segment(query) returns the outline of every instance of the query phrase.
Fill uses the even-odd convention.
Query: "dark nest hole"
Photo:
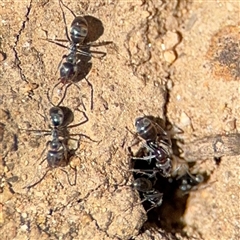
[[[156,229],[156,227],[161,231],[168,234],[172,234],[179,233],[183,236],[186,236],[186,234],[183,230],[186,225],[183,220],[183,216],[186,210],[189,196],[190,192],[193,191],[197,191],[199,184],[198,182],[194,182],[187,174],[178,178],[179,177],[171,178],[166,178],[162,177],[159,173],[156,174],[156,178],[150,178],[143,173],[139,173],[133,172],[134,179],[141,177],[145,177],[152,181],[153,188],[164,194],[162,203],[160,207],[156,207],[148,211],[152,206],[149,201],[143,201],[144,199],[143,193],[139,192],[140,197],[143,202],[143,206],[147,213],[148,220],[144,224],[141,229],[140,234],[152,228]],[[133,169],[152,170],[150,169],[156,168],[154,159],[150,162],[143,160],[139,160],[135,159],[137,160],[132,160],[132,165]],[[190,182],[192,189],[189,191],[184,191],[180,189],[183,178]],[[181,150],[177,145],[177,140],[172,138],[173,151],[174,155],[180,157]],[[157,119],[152,117],[146,116],[158,123],[163,129],[167,129],[166,128],[162,119]],[[140,157],[146,156],[146,149],[143,147],[138,150],[136,157]],[[202,184],[206,183],[210,177],[206,174],[202,174],[203,176],[203,180]],[[193,167],[195,163],[189,163],[189,170]]]

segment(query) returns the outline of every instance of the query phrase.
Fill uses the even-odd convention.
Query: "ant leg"
[[[82,113],[85,119],[86,120],[84,120],[81,122],[76,124],[70,125],[69,124],[68,128],[73,128],[81,125],[86,123],[87,121],[88,123],[89,118],[87,116],[85,112],[78,109],[75,109]],[[79,135],[78,133],[77,135]]]
[[[82,137],[86,138],[92,142],[96,142],[97,143],[102,142],[100,141],[94,140],[88,136],[84,134],[70,134],[70,136],[79,136],[80,137],[78,141],[82,140],[81,139],[81,137]],[[68,138],[71,139],[73,138]]]
[[[56,76],[58,71],[59,70],[61,65],[63,61],[63,59],[67,58],[67,55],[63,55],[61,60],[58,65],[57,70],[55,74]]]
[[[75,186],[76,185],[77,175],[77,169],[72,167],[71,167],[75,172],[74,182],[72,184],[69,178],[69,175],[67,171],[61,168],[59,169],[62,171],[66,174],[68,182],[70,186]]]
[[[95,47],[106,46],[110,44],[113,44],[113,41],[103,41],[99,42],[95,43],[97,42],[91,42],[86,44],[86,47]],[[84,45],[83,47],[85,47]]]
[[[158,172],[160,171],[156,169],[146,169],[148,170],[140,169],[130,169],[127,171],[136,172],[138,174],[140,174],[148,176],[150,178],[156,178],[157,171]],[[147,172],[152,172],[152,174],[151,174]]]
[[[68,128],[73,128],[81,125],[86,123],[87,121],[88,123],[89,118],[87,116],[85,112],[78,109],[75,110],[77,110],[83,114],[85,118],[86,119],[81,122],[76,124],[70,125],[69,124]],[[80,141],[81,138],[81,137],[87,138],[89,140],[93,142],[100,142],[95,140],[94,140],[88,136],[84,134],[80,133],[81,134],[76,133],[78,134],[68,134],[71,136],[79,136],[80,138],[78,141]]]
[[[38,136],[42,136],[51,135],[51,131],[47,130],[33,129],[34,130],[28,129],[17,128],[21,131],[21,130],[29,132],[35,132],[39,134],[35,134]],[[40,134],[41,132],[46,133],[44,134]]]
[[[47,39],[43,38],[38,38],[41,40],[47,41],[51,43],[53,43],[59,46],[64,48],[69,49],[69,47],[63,44],[59,43],[60,42],[64,42],[69,43],[69,41],[65,39],[53,39],[55,40],[51,39],[45,38]]]
[[[138,133],[136,133],[132,131],[126,126],[126,128],[125,126],[126,130],[132,134],[134,138],[132,141],[131,146],[130,144],[130,148],[134,146],[139,144],[139,143],[143,141],[139,138],[139,137]]]
[[[150,162],[149,163],[152,161],[149,161],[157,157],[155,156],[157,155],[148,155],[150,156],[138,157],[131,157],[131,159],[136,160],[142,160]]]
[[[91,110],[93,110],[93,94],[94,94],[93,90],[93,86],[85,76],[85,79],[87,83],[91,89]]]
[[[67,90],[72,84],[70,81],[69,85],[68,83],[64,90],[64,93],[61,99],[57,105],[56,104],[57,107],[61,105],[66,96],[67,92]]]
[[[83,51],[82,49],[89,49],[91,47],[97,47],[104,46],[114,43],[111,41],[104,41],[106,42],[92,43],[92,42],[85,44],[81,45],[81,49],[77,51],[78,52],[81,54],[82,54],[81,51]],[[92,57],[100,59],[104,58],[107,54],[105,52],[99,51],[92,51],[92,50],[88,53],[90,57]],[[92,54],[92,53],[100,55],[98,54],[102,54],[99,57],[95,55]]]
[[[85,50],[79,49],[78,50],[77,48],[76,53],[80,53],[79,54],[84,56],[89,57],[91,58],[92,56],[91,52],[93,51],[89,52],[86,52],[90,50],[83,51]],[[82,48],[85,47],[81,45],[80,47]],[[88,47],[90,46],[86,46],[86,48]]]
[[[152,204],[151,208],[147,210],[147,213],[153,209],[153,208],[161,206],[163,197],[163,193],[160,193],[159,191],[152,189],[151,192],[148,192],[144,194],[143,195],[147,201],[148,201]]]
[[[66,96],[67,90],[72,84],[73,83],[69,83],[65,88],[64,93],[61,99],[57,105],[54,104],[50,98],[49,93],[50,88],[49,90],[48,88],[47,95],[48,101],[52,104],[50,105],[56,106],[57,106],[57,107],[61,105],[61,104],[65,98]],[[56,84],[55,85],[52,90],[52,93],[51,93],[53,97],[53,92],[56,87],[62,82],[60,81]]]
[[[152,159],[153,159],[157,156],[153,155],[149,155],[151,156],[137,157],[131,157],[131,160],[138,161],[146,161],[150,166]]]
[[[186,161],[186,160],[180,158],[174,155],[172,157],[172,163],[174,171],[173,171],[171,175],[174,179],[176,176],[176,180],[180,179],[183,176],[187,173],[189,173],[189,167],[187,162]]]
[[[145,212],[147,213],[153,209],[160,206],[161,205],[159,205],[156,203],[155,203]],[[148,200],[147,198],[146,200]]]
[[[52,106],[59,106],[62,102],[65,97],[65,93],[63,96],[60,102],[61,103],[59,103],[56,105],[53,103],[51,99],[53,98],[53,94],[54,90],[58,85],[62,83],[61,80],[57,83],[56,83],[52,89],[51,93],[51,97],[50,99],[49,93],[50,89],[48,89],[47,94],[48,101],[49,101]]]
[[[133,204],[128,208],[124,211],[127,212],[130,208],[132,212],[133,208],[145,202],[146,201],[148,200],[146,198],[137,203]]]
[[[23,189],[27,188],[28,190],[33,187],[34,187],[42,181],[50,170],[49,168],[44,175],[36,182],[33,184],[23,187]]]
[[[75,87],[78,88],[78,89],[80,93],[81,104],[83,107],[86,112],[86,108],[84,103],[83,102],[83,101],[81,93],[81,89],[80,88],[75,82],[71,81],[71,84],[74,84]]]
[[[91,57],[95,58],[100,59],[104,58],[107,54],[105,52],[97,51],[92,51],[91,49]],[[99,54],[100,54],[102,55],[98,57],[94,55],[92,55],[92,53]]]
[[[71,12],[75,19],[77,17],[75,13],[66,5],[64,4],[62,0],[59,0],[59,3],[61,2],[62,5]],[[59,4],[59,5],[60,5],[61,4]],[[63,10],[62,11],[63,13]]]

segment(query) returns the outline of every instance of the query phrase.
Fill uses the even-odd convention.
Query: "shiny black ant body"
[[[143,160],[148,162],[152,167],[145,169],[131,169],[130,171],[143,174],[151,178],[158,178],[155,176],[159,173],[162,177],[172,179],[173,178],[177,180],[182,180],[179,187],[184,192],[188,191],[194,186],[202,182],[203,180],[203,176],[199,174],[196,176],[192,175],[189,171],[189,165],[185,160],[173,155],[172,149],[172,145],[171,140],[166,131],[159,126],[158,124],[147,117],[141,117],[136,119],[135,123],[137,134],[144,140],[143,147],[146,151],[143,151],[143,156],[130,158],[136,161]]]
[[[62,60],[59,65],[61,65],[60,70],[60,83],[66,84],[67,83],[71,82],[73,79],[77,74],[79,70],[79,68],[78,64],[80,60],[79,55],[83,55],[86,56],[91,57],[90,53],[82,50],[82,48],[89,48],[89,46],[84,46],[83,43],[88,33],[88,24],[85,18],[81,16],[76,16],[74,12],[63,3],[62,0],[59,0],[59,4],[61,9],[65,25],[65,31],[67,39],[68,40],[65,40],[57,39],[53,41],[48,39],[48,41],[69,49],[69,53],[68,54],[63,56],[61,60],[66,59],[66,62],[62,63]],[[74,19],[71,25],[69,33],[71,33],[69,37],[68,30],[65,16],[62,5],[66,8],[71,12],[74,17]],[[59,41],[66,42],[67,42],[71,45],[68,47],[59,43]]]
[[[73,120],[74,116],[72,111],[68,108],[63,106],[58,106],[63,100],[64,96],[59,103],[59,104],[50,108],[49,113],[51,125],[50,126],[50,130],[25,130],[29,132],[34,132],[44,136],[49,135],[51,136],[51,140],[47,141],[46,148],[42,151],[41,158],[43,154],[47,149],[47,156],[41,161],[40,166],[46,159],[47,161],[48,169],[45,174],[41,178],[41,179],[34,183],[25,187],[29,189],[35,186],[43,180],[46,175],[51,169],[59,167],[64,167],[69,164],[69,159],[78,148],[79,146],[79,139],[72,138],[72,136],[76,136],[83,137],[87,138],[93,141],[92,139],[87,136],[83,134],[70,134],[68,129],[72,128],[77,127],[87,122],[88,120],[86,113],[78,109],[75,109],[82,113],[85,119],[81,122],[77,123],[78,124],[69,125]],[[72,139],[77,141],[78,145],[76,149],[69,149],[68,145],[68,141]],[[75,185],[71,183],[68,178],[69,185]],[[65,90],[64,97],[66,94],[66,88]],[[63,171],[67,174],[67,172],[60,168]]]
[[[171,161],[172,153],[172,145],[171,140],[165,131],[155,122],[151,120],[147,117],[141,117],[136,119],[135,124],[136,130],[138,135],[144,140],[143,147],[145,147],[147,151],[147,156],[139,157],[132,157],[133,160],[144,160],[150,163],[153,161],[156,168],[156,172],[159,172],[162,176],[167,177],[171,176],[172,166],[172,159]]]
[[[86,77],[86,73],[81,73],[80,70],[86,71],[87,68],[87,72],[90,66],[89,61],[93,55],[89,51],[89,49],[92,44],[84,44],[84,41],[88,34],[88,24],[86,20],[83,16],[77,16],[69,7],[64,4],[62,0],[59,0],[59,4],[62,14],[65,26],[65,32],[67,39],[57,39],[53,40],[49,39],[45,39],[49,42],[54,43],[69,50],[68,54],[63,55],[61,62],[59,63],[58,70],[60,67],[60,77],[58,83],[55,84],[52,90],[52,96],[54,90],[59,84],[63,84],[59,91],[62,91],[63,86],[67,85],[67,88],[73,84],[81,91],[76,82],[78,80],[77,77],[82,79],[84,78],[91,89],[91,99],[93,99],[93,87]],[[68,31],[65,15],[63,10],[63,6],[70,11],[74,17],[74,19],[71,24],[69,34]],[[65,46],[59,42],[65,42],[69,43],[69,46]],[[107,55],[101,52],[98,53],[104,54],[100,57]],[[91,110],[93,107],[91,102],[91,104]],[[65,62],[62,61],[65,59]]]
[[[179,178],[176,179],[179,184],[179,189],[185,194],[189,193],[191,190],[195,189],[196,186],[204,181],[204,179],[203,175],[199,174],[193,175],[195,174],[190,174],[188,171],[187,173]]]
[[[153,184],[152,183],[149,179],[145,178],[138,178],[136,179],[135,179],[132,185],[132,187],[142,193],[143,199],[141,202],[142,203],[146,201],[150,202],[152,206],[146,211],[148,212],[154,208],[157,207],[161,206],[162,202],[163,194],[161,193],[157,190],[153,188]]]

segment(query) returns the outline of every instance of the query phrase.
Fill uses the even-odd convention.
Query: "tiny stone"
[[[26,225],[22,225],[21,228],[22,231],[27,231],[28,230],[28,226]]]
[[[27,175],[25,174],[22,175],[22,180],[25,181],[28,179]]]
[[[173,16],[171,15],[166,18],[166,24],[165,22],[166,26],[166,29],[173,30],[178,28],[178,20]]]
[[[165,48],[169,50],[170,49],[172,49],[179,43],[180,39],[178,34],[174,32],[168,31],[164,37],[163,40],[165,47]]]
[[[180,121],[183,126],[189,126],[191,123],[191,121],[187,114],[184,112],[182,112],[180,117]]]
[[[232,119],[228,121],[224,126],[224,130],[228,132],[231,131],[235,130],[236,128],[236,119]]]
[[[19,214],[21,211],[22,210],[17,207],[16,210]]]
[[[173,63],[177,58],[177,57],[176,53],[172,50],[169,50],[165,51],[163,55],[166,62],[171,63]]]
[[[22,218],[27,218],[27,213],[23,213],[21,214]]]
[[[12,171],[14,168],[15,164],[13,163],[7,163],[6,165],[9,171]]]
[[[13,197],[13,193],[11,192],[9,188],[4,188],[4,189],[1,201],[3,202],[7,202],[8,201]]]
[[[172,80],[169,79],[167,82],[167,86],[166,84],[168,90],[172,90],[173,86],[173,84]]]

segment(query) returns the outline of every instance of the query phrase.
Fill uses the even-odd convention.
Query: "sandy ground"
[[[68,180],[74,181],[74,170],[67,165],[64,172],[57,168],[48,173],[41,183],[29,190],[23,187],[35,182],[45,174],[47,162],[40,163],[46,155],[45,147],[50,136],[38,136],[33,132],[25,131],[20,129],[49,130],[48,111],[52,106],[47,97],[47,91],[55,85],[59,77],[58,65],[67,50],[44,40],[48,38],[66,39],[63,19],[58,1],[37,0],[27,1],[2,0],[0,4],[0,48],[1,52],[0,73],[0,119],[1,195],[0,234],[2,239],[151,239],[200,239],[208,240],[221,239],[239,239],[240,233],[240,193],[239,155],[231,156],[224,156],[217,167],[212,156],[202,157],[200,153],[197,165],[201,172],[206,172],[211,177],[198,190],[190,193],[185,200],[186,205],[178,218],[183,223],[181,228],[167,218],[179,210],[177,202],[171,209],[164,208],[159,210],[166,215],[164,219],[150,223],[142,205],[137,204],[140,200],[137,192],[128,186],[134,179],[129,171],[129,163],[127,149],[133,137],[126,127],[134,132],[134,119],[145,114],[163,118],[184,131],[176,137],[185,142],[185,148],[189,150],[199,147],[190,142],[206,137],[240,132],[240,83],[240,47],[240,1],[234,1],[86,1],[63,1],[78,15],[85,16],[89,24],[88,40],[98,43],[113,42],[96,47],[91,47],[92,51],[105,52],[106,56],[102,58],[96,52],[84,71],[93,87],[93,109],[91,109],[91,90],[85,80],[79,81],[80,93],[77,87],[71,85],[62,105],[72,110],[75,124],[83,121],[81,98],[85,106],[88,122],[70,130],[71,133],[88,135],[93,141],[81,136],[80,146],[70,160],[72,166],[77,168],[76,186],[69,185]],[[74,18],[68,10],[64,9],[68,28]],[[55,105],[58,100],[58,93],[54,90],[53,99]],[[76,141],[72,141],[72,145],[76,147]]]

